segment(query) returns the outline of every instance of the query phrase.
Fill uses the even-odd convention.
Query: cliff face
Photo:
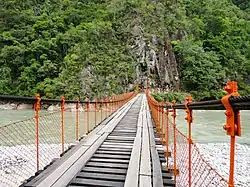
[[[172,49],[171,41],[169,35],[167,31],[165,31],[163,39],[159,38],[153,34],[147,40],[143,35],[143,28],[139,26],[133,26],[135,27],[132,29],[133,39],[134,37],[133,44],[131,47],[134,55],[135,55],[137,63],[136,66],[136,73],[137,83],[147,85],[154,89],[158,89],[162,91],[166,91],[173,90],[177,91],[180,87],[180,82],[176,59]]]

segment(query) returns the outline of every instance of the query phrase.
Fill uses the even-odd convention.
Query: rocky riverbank
[[[197,145],[206,161],[220,174],[227,179],[228,179],[229,174],[229,170],[230,146],[228,143],[209,143],[207,144],[197,144]],[[238,187],[249,187],[250,185],[250,147],[246,145],[238,144],[237,142],[236,146],[235,157],[235,186]]]
[[[0,110],[24,110],[33,109],[34,107],[34,105],[32,104],[14,103],[0,103]],[[42,104],[41,107],[42,110],[55,111],[60,111],[61,109],[60,105],[59,104],[53,105],[46,104]],[[76,104],[65,104],[65,109],[66,109],[70,111],[76,111]],[[79,107],[79,111],[83,111],[86,110],[87,105],[80,105]],[[89,108],[90,111],[94,111],[95,110],[95,106],[94,105],[90,105]],[[102,110],[106,110],[106,106],[102,108]],[[109,108],[108,110],[110,110]]]
[[[19,184],[27,178],[35,173],[36,161],[35,163],[35,145],[18,145],[9,147],[5,146],[0,146],[0,178],[3,180],[0,180],[0,186],[8,186],[9,183],[14,185]],[[197,144],[197,145],[203,157],[215,170],[225,178],[228,179],[229,171],[229,143],[210,143],[208,144]],[[250,147],[246,145],[236,144],[236,150],[235,173],[235,187],[250,187]],[[43,158],[48,158],[52,159],[59,156],[61,148],[61,144],[41,144],[40,147]],[[215,183],[208,186],[211,187],[216,187]],[[34,156],[26,155],[27,151]],[[221,184],[220,181],[216,181],[218,185]],[[13,175],[16,180],[12,180]],[[53,154],[51,154],[51,150],[53,150]],[[172,161],[170,158],[170,166]],[[41,168],[42,169],[45,165],[42,165]],[[176,163],[179,164],[184,164],[182,163]],[[32,170],[29,168],[33,168]]]
[[[27,179],[31,176],[35,174],[36,170],[36,147],[33,143],[29,145],[6,146],[0,146],[0,187],[11,187],[20,185]],[[59,158],[61,151],[61,144],[39,144],[40,152],[40,169],[42,169],[48,164],[55,158]],[[65,144],[65,150],[71,145],[69,144]]]
[[[230,145],[227,143],[210,143],[206,144],[196,144],[199,150],[201,155],[210,166],[220,175],[225,179],[228,180],[229,174],[229,163],[230,165],[229,155]],[[235,187],[250,187],[250,147],[246,145],[236,144],[235,161]],[[209,169],[211,168],[201,160],[197,153],[196,149],[193,149],[192,152],[192,172],[194,176],[196,182],[196,186],[203,186],[205,182],[203,181],[212,182],[207,186],[212,187],[223,186],[227,186],[226,182],[222,182],[220,177],[215,174],[216,173]],[[187,157],[183,157],[177,160],[177,167],[180,168],[180,177],[187,176],[188,168],[188,164]],[[177,155],[187,154],[187,144],[184,146],[177,146]],[[169,159],[169,165],[173,167],[173,159],[171,156]],[[177,176],[177,183],[179,182],[180,186],[182,186],[183,182],[178,181],[179,178]],[[203,180],[196,180],[199,178],[203,178]],[[169,149],[173,151],[173,146]],[[189,186],[186,182],[184,186]],[[163,163],[163,167],[167,164]]]

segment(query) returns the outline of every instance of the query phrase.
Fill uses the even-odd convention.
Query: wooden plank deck
[[[171,174],[165,169],[161,167],[161,162],[164,162],[164,154],[161,150],[157,149],[157,143],[156,138],[159,138],[155,132],[146,98],[143,94],[134,98],[105,120],[88,135],[84,138],[74,147],[54,163],[23,186],[28,187],[37,187],[82,186],[105,186],[146,187],[152,187],[174,186]]]

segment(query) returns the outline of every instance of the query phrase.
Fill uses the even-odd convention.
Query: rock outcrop
[[[135,72],[136,72],[137,83],[146,86],[147,84],[152,88],[158,88],[162,91],[174,90],[175,91],[179,90],[180,86],[180,80],[178,71],[177,67],[177,63],[172,48],[171,41],[169,35],[167,31],[165,31],[163,40],[157,37],[156,35],[152,34],[150,39],[143,37],[143,28],[139,26],[134,26],[132,30],[132,34],[134,39],[134,43],[131,47],[134,54],[137,60],[136,68]]]

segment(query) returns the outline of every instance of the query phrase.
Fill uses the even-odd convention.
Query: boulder
[[[13,110],[17,109],[17,105],[13,103],[10,104],[8,103],[4,104],[1,104],[0,107],[1,110]]]
[[[50,111],[56,111],[60,110],[60,107],[54,105],[50,105],[52,106],[49,106],[47,110]]]
[[[33,109],[33,105],[31,104],[20,104],[17,106],[17,110],[31,109]]]

